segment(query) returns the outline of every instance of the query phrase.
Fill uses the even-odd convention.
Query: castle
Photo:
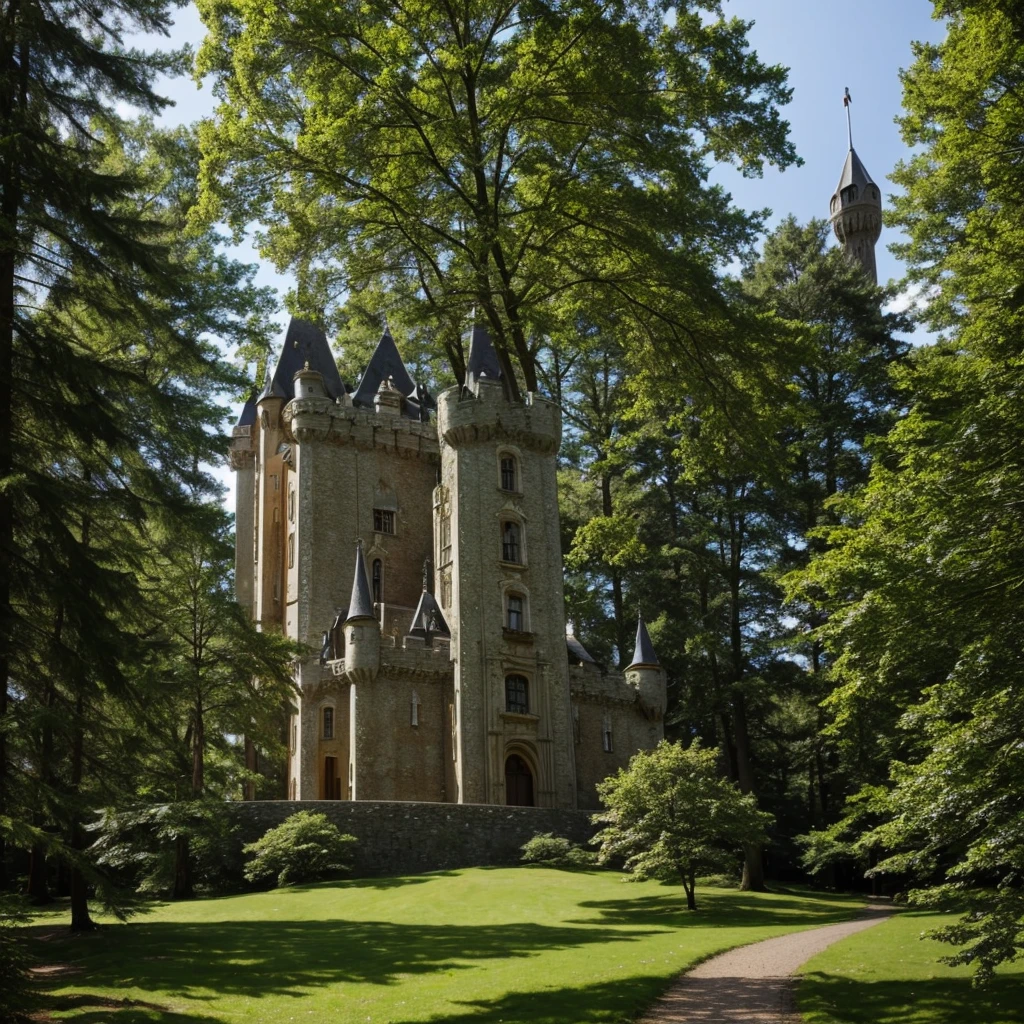
[[[638,622],[635,652],[624,674],[604,672],[566,627],[556,477],[562,423],[557,405],[532,393],[514,402],[505,387],[491,339],[479,324],[470,331],[465,384],[433,397],[411,379],[389,330],[385,330],[357,386],[351,392],[342,382],[324,332],[307,321],[291,320],[276,369],[261,394],[246,405],[234,431],[230,454],[236,474],[236,593],[261,628],[280,630],[312,651],[296,664],[297,708],[288,725],[287,797],[293,800],[390,800],[596,808],[596,784],[662,739],[667,683],[643,621]]]

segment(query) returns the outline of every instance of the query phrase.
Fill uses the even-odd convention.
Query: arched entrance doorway
[[[505,778],[506,804],[513,806],[534,806],[533,776],[529,766],[523,758],[516,754],[512,754],[506,759],[505,768]]]

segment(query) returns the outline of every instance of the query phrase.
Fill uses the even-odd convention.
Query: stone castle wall
[[[505,866],[519,863],[521,846],[536,834],[550,832],[584,845],[597,831],[588,812],[564,809],[487,805],[368,801],[304,801],[300,804],[284,800],[241,802],[230,805],[232,814],[240,824],[244,842],[252,842],[299,810],[325,814],[342,832],[354,835],[359,841],[354,852],[354,875],[359,877],[414,873],[477,866]]]

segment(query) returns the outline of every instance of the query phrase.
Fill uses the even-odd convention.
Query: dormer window
[[[390,509],[374,508],[373,512],[374,532],[379,533],[393,535],[395,534],[395,511]]]
[[[511,521],[503,521],[501,529],[502,561],[520,564],[522,560],[521,528],[518,523]]]
[[[508,454],[503,454],[500,459],[500,471],[501,489],[505,491],[514,492],[519,492],[518,468],[517,461],[514,455]]]

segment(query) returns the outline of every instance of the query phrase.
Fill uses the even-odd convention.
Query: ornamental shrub
[[[596,865],[596,853],[585,850],[580,845],[562,837],[557,837],[550,833],[537,834],[522,847],[522,862],[536,863],[551,867],[568,868],[590,867]]]
[[[301,811],[292,815],[280,825],[267,831],[259,840],[244,847],[243,852],[252,858],[245,866],[244,873],[247,880],[256,883],[275,881],[278,886],[322,880],[349,870],[351,861],[350,847],[357,841],[352,835],[342,833],[324,814]]]

